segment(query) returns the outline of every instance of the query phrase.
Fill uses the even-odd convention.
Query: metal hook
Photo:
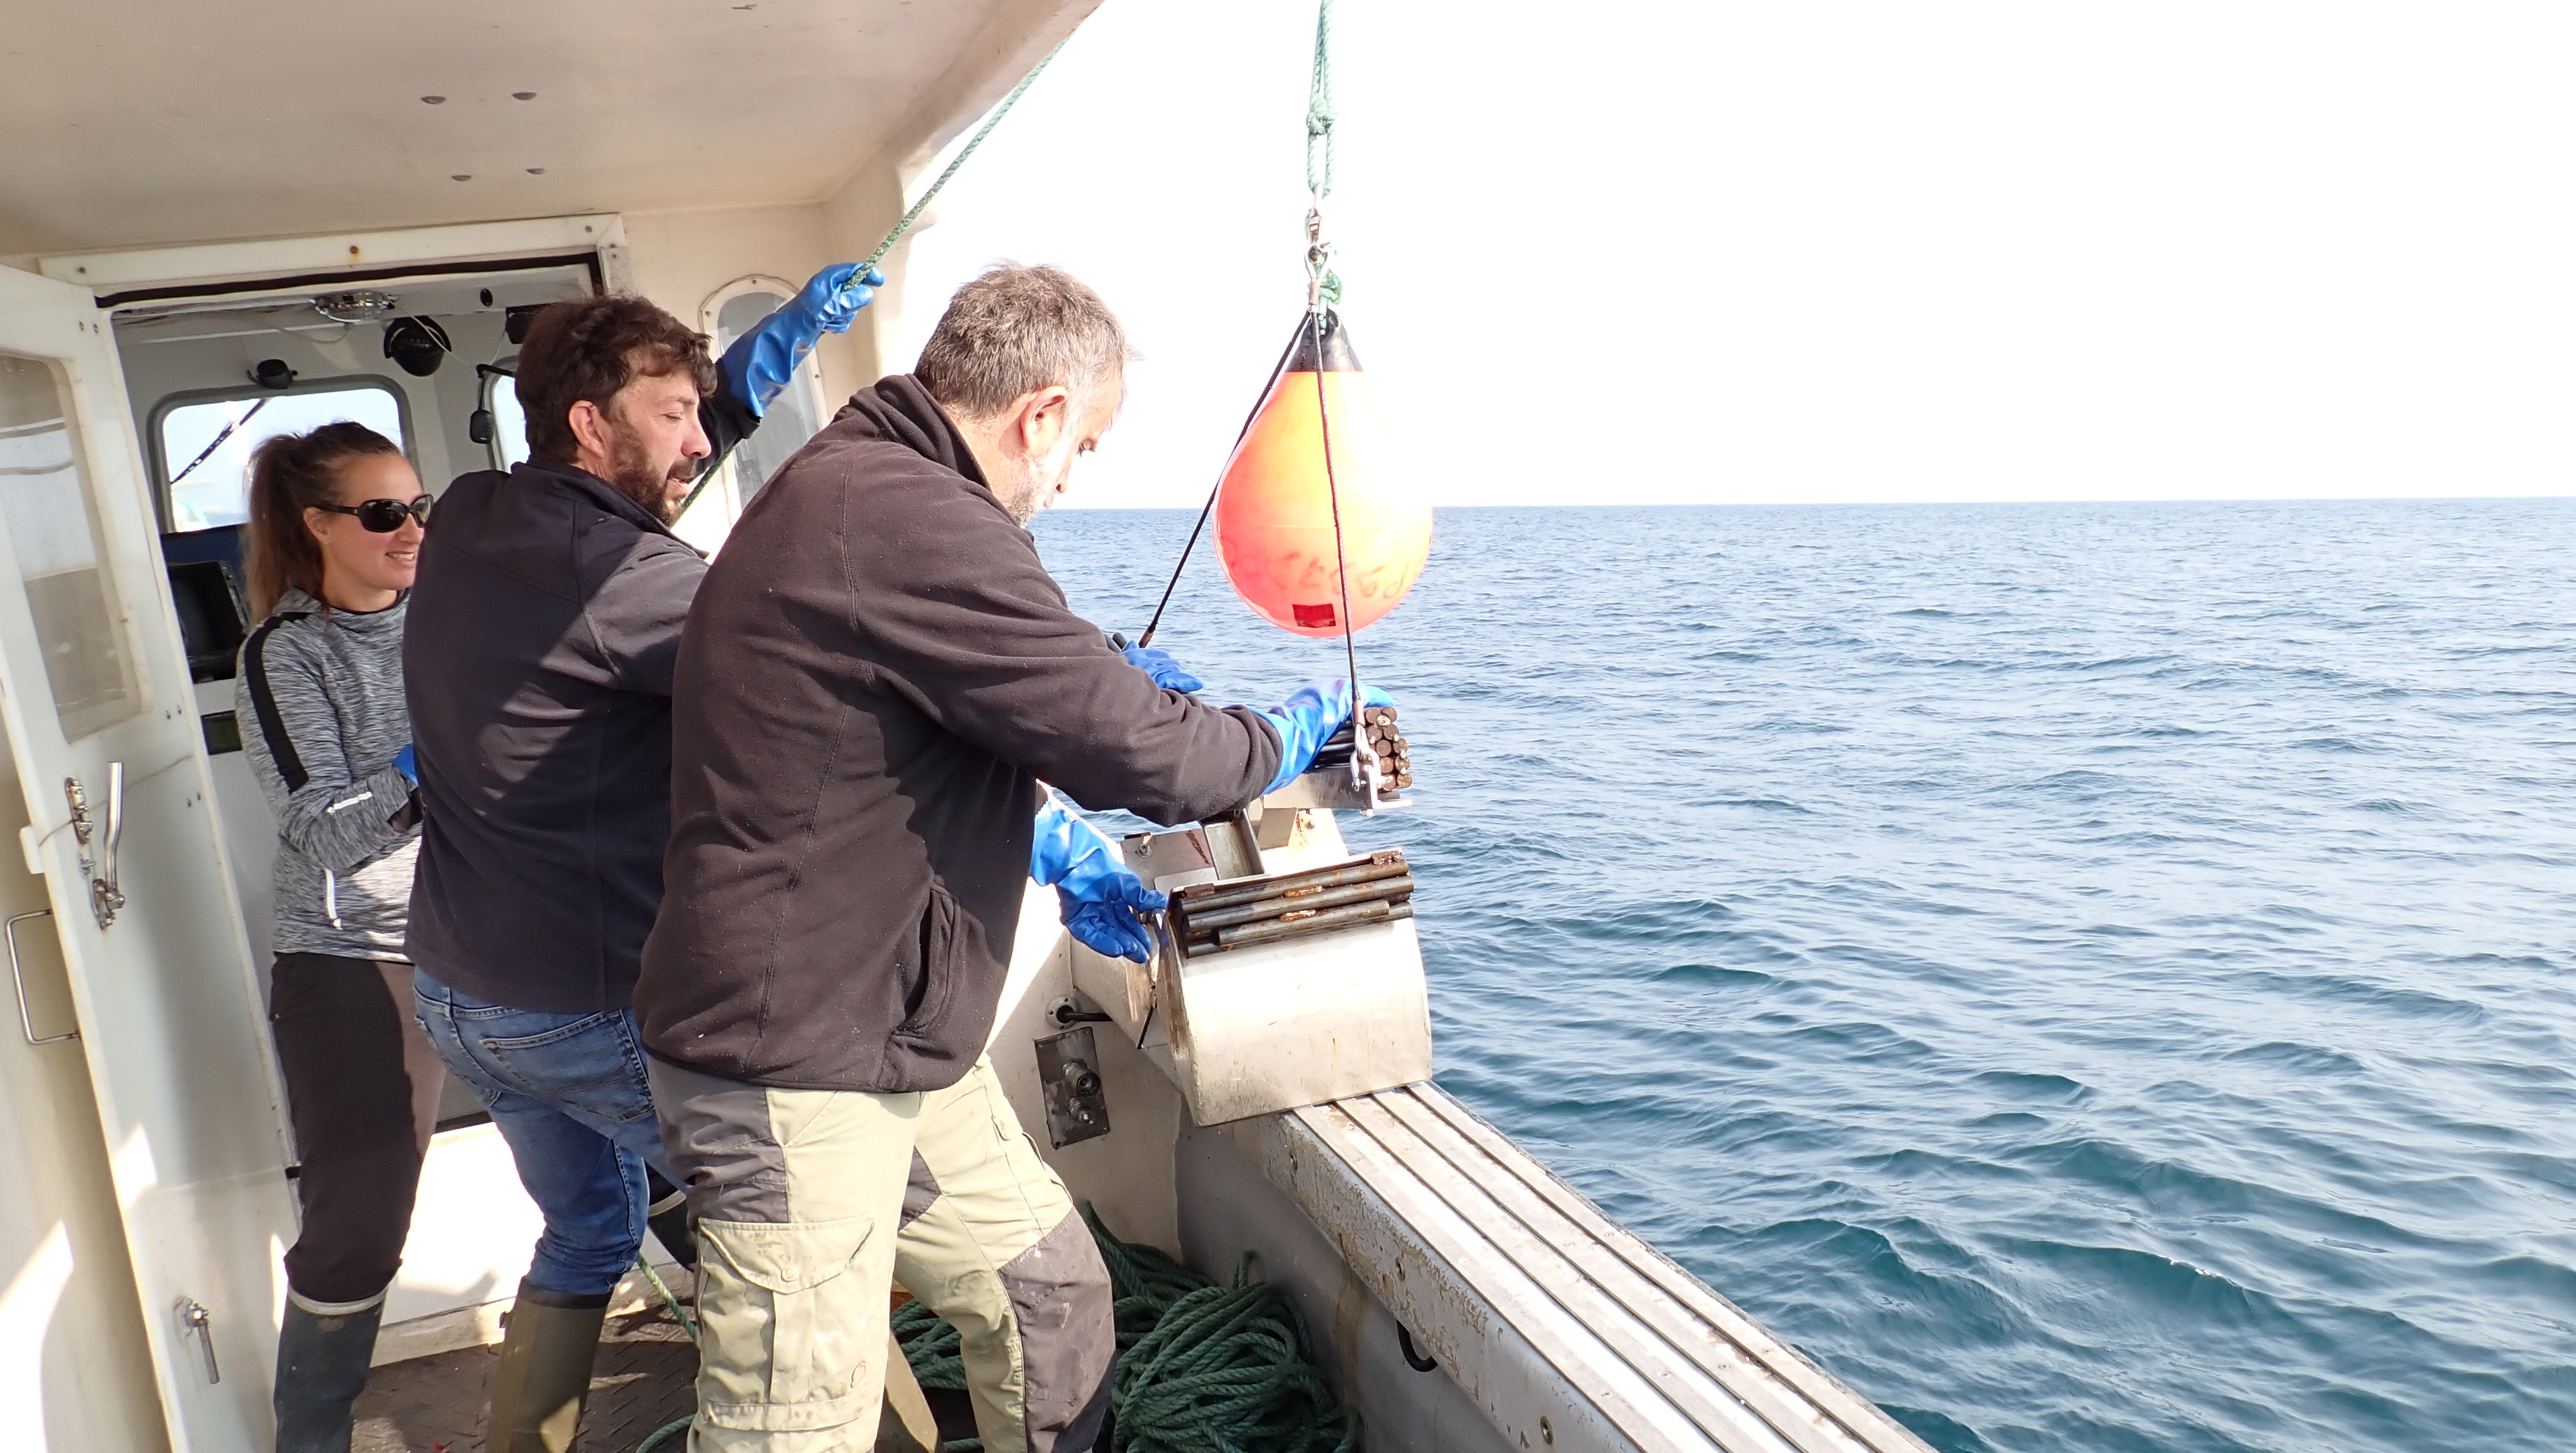
[[[1309,312],[1321,312],[1324,306],[1323,292],[1334,247],[1324,236],[1324,210],[1321,195],[1316,195],[1307,215],[1308,244],[1304,261],[1309,275]]]

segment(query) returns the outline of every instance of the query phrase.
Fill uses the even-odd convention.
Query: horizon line
[[[2576,490],[2552,494],[2292,496],[2202,496],[2023,499],[1828,500],[1811,501],[1769,500],[1660,502],[1435,504],[1434,512],[1465,510],[1525,510],[1841,508],[2003,507],[2090,505],[2328,504],[2452,504],[2561,501],[2576,500]],[[1073,513],[1195,512],[1200,506],[1148,504],[1078,504],[1069,502],[1050,506],[1041,518]]]

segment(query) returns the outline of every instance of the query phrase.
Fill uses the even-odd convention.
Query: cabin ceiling
[[[1033,40],[1067,30],[1099,0],[376,0],[249,0],[217,7],[194,0],[122,0],[113,4],[18,5],[0,35],[8,77],[0,105],[0,253],[37,253],[587,213],[820,201],[889,143],[920,144],[924,107],[988,100],[1030,59]]]

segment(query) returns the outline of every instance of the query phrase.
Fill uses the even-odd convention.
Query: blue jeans
[[[628,1010],[572,1014],[515,1009],[474,999],[416,971],[414,1004],[421,1026],[451,1072],[472,1089],[509,1145],[522,1183],[546,1219],[526,1278],[545,1291],[596,1296],[611,1291],[636,1260],[647,1222],[646,1165],[662,1170],[666,1164],[634,1015]]]

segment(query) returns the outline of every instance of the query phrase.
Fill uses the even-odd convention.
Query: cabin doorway
[[[226,854],[149,516],[111,339],[88,290],[0,269],[0,636],[0,730],[6,734],[25,883],[10,893],[14,979],[30,991],[19,1027],[25,1050],[77,1054],[88,1083],[87,1106],[55,1062],[9,1078],[11,1119],[42,1118],[45,1137],[20,1140],[20,1157],[53,1158],[66,1177],[51,1205],[73,1259],[92,1247],[94,1290],[117,1281],[101,1248],[121,1249],[138,1319],[128,1323],[57,1301],[42,1334],[92,1341],[99,1379],[152,1381],[170,1444],[180,1449],[254,1447],[269,1427],[266,1366],[274,1347],[278,1249],[294,1224],[276,1079],[224,861]],[[37,1022],[52,949],[71,1019]],[[43,1288],[51,1230],[42,1231],[12,1282]],[[130,1360],[136,1329],[149,1363]]]
[[[597,269],[557,259],[476,272],[249,293],[146,299],[112,312],[114,338],[191,672],[252,957],[263,981],[271,955],[270,875],[275,823],[239,752],[245,724],[235,719],[235,655],[249,627],[242,562],[249,459],[266,439],[345,419],[365,424],[399,444],[432,494],[460,474],[526,458],[524,429],[512,385],[519,338],[535,309],[594,291]],[[452,1082],[441,1123],[460,1124],[481,1116],[470,1096]]]
[[[212,292],[124,301],[113,313],[114,338],[179,625],[251,964],[264,995],[273,952],[271,873],[277,826],[240,749],[252,724],[236,717],[236,652],[249,629],[242,562],[249,457],[265,439],[344,419],[365,423],[399,444],[433,495],[463,472],[506,467],[528,456],[514,386],[518,349],[533,314],[548,303],[591,295],[606,275],[598,261],[555,256],[434,269],[355,284],[219,284]],[[400,1273],[389,1291],[376,1362],[398,1362],[493,1340],[543,1223],[520,1186],[508,1148],[465,1086],[448,1079]]]
[[[513,325],[547,302],[594,291],[612,271],[612,241],[593,254],[458,265],[420,258],[413,274],[345,286],[223,279],[102,296],[81,285],[0,268],[0,762],[0,830],[23,827],[0,897],[24,1012],[0,1059],[0,1173],[30,1191],[0,1204],[0,1367],[22,1410],[46,1410],[43,1447],[252,1451],[272,1441],[269,1396],[285,1246],[295,1238],[294,1158],[266,1020],[275,825],[243,762],[232,676],[245,621],[240,539],[247,454],[267,435],[355,417],[399,440],[431,488],[524,451],[511,385]],[[389,1294],[380,1363],[491,1341],[541,1225],[497,1133],[461,1091],[444,1105],[401,1274]],[[613,218],[545,226],[614,237]],[[390,348],[385,317],[413,320]],[[246,244],[229,258],[304,244]]]
[[[460,473],[510,464],[526,456],[512,373],[527,319],[546,303],[591,293],[597,270],[558,259],[525,266],[273,293],[151,300],[115,312],[114,336],[184,647],[254,977],[265,997],[272,958],[275,821],[241,750],[254,724],[237,717],[237,650],[250,629],[243,562],[249,458],[266,439],[340,420],[360,421],[399,444],[433,494]],[[401,1272],[389,1292],[377,1360],[388,1363],[490,1339],[542,1225],[520,1187],[508,1150],[465,1085],[447,1080]]]

